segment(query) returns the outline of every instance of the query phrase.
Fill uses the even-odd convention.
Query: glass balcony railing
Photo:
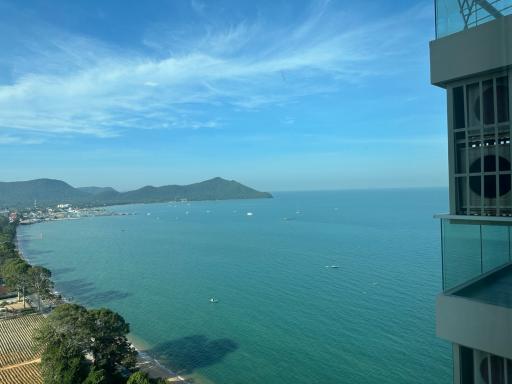
[[[436,22],[436,38],[440,38],[464,30],[480,25],[506,15],[512,14],[512,0],[435,0]]]
[[[441,219],[443,282],[443,290],[446,291],[470,281],[486,273],[511,262],[511,230],[509,225],[472,223],[471,221],[460,221],[448,219]]]

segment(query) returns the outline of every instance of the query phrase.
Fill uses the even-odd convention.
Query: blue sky
[[[0,180],[7,181],[45,177],[62,179],[75,186],[108,185],[124,190],[145,185],[184,184],[218,176],[237,180],[260,189],[272,191],[386,187],[442,186],[447,182],[445,93],[429,84],[428,41],[434,37],[434,13],[432,1],[301,1],[297,0],[245,1],[168,0],[164,1],[86,1],[0,0],[0,148],[4,159],[0,168]]]

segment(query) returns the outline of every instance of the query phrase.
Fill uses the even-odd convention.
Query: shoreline
[[[134,336],[129,334],[127,337],[130,345],[137,351],[137,360],[136,367],[140,370],[148,374],[150,378],[154,379],[159,378],[163,379],[168,382],[187,384],[191,382],[163,365],[160,361],[153,357],[136,341]],[[18,231],[19,225],[16,229],[15,244],[15,248],[18,252],[20,258],[30,264],[30,259],[26,256],[21,243],[20,233]],[[63,302],[72,303],[74,300],[70,300],[60,292],[53,290],[53,293],[60,295]]]
[[[170,369],[166,367],[142,348],[141,349],[133,339],[133,335],[132,337],[128,336],[129,343],[137,352],[137,360],[136,367],[140,370],[148,374],[150,378],[156,379],[157,378],[161,378],[168,382],[171,382],[187,384],[190,383],[187,379],[174,372]]]

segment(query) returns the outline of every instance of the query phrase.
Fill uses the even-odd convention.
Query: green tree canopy
[[[51,384],[74,384],[81,383],[87,375],[89,367],[87,362],[82,353],[69,345],[59,345],[59,343],[49,343],[44,349],[41,359],[41,371],[44,383]]]
[[[38,296],[38,309],[41,310],[41,299],[47,298],[51,293],[51,291],[54,285],[50,278],[51,278],[51,272],[46,268],[39,266],[33,266],[28,271],[28,279],[30,286],[33,290]]]
[[[106,384],[108,383],[107,379],[103,370],[97,370],[94,366],[89,373],[87,377],[83,382],[82,384]]]
[[[128,378],[127,384],[151,384],[151,382],[147,374],[143,372],[139,371],[134,373]]]
[[[20,293],[23,293],[23,297],[26,288],[28,284],[28,272],[30,265],[20,258],[14,258],[6,260],[2,267],[2,275],[4,278],[6,284],[11,288],[17,290],[18,294],[18,301],[20,298]]]
[[[131,369],[135,366],[136,353],[127,340],[126,335],[129,331],[129,326],[120,315],[108,309],[88,310],[81,306],[74,304],[65,304],[56,308],[48,317],[36,333],[35,338],[36,343],[42,352],[42,370],[45,383],[50,384],[67,384],[67,382],[56,379],[53,372],[57,372],[64,377],[73,377],[75,383],[80,383],[88,374],[83,375],[82,367],[87,360],[94,370],[102,373],[90,373],[90,380],[97,379],[101,376],[105,378],[106,383],[114,382],[117,375],[117,371],[120,366]],[[63,375],[62,370],[66,370],[67,374]],[[67,361],[64,365],[61,360]]]
[[[102,308],[89,311],[91,338],[90,352],[92,353],[96,366],[105,370],[107,377],[112,376],[115,372],[117,364],[128,368],[134,367],[136,360],[136,352],[127,340],[126,336],[129,332],[129,324],[124,321],[123,317],[109,309]]]

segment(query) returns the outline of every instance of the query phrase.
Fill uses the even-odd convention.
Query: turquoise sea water
[[[151,353],[175,370],[190,374],[199,382],[259,384],[349,383],[354,384],[451,383],[451,356],[449,344],[435,338],[435,296],[441,290],[439,224],[431,215],[446,210],[447,192],[444,188],[402,190],[275,193],[275,199],[119,206],[111,209],[137,214],[44,223],[20,228],[19,236],[25,256],[32,262],[52,268],[58,291],[89,307],[107,306],[121,313],[129,322],[135,338],[146,345]],[[211,296],[220,300],[215,305],[209,302]],[[340,268],[325,268],[335,264]]]

